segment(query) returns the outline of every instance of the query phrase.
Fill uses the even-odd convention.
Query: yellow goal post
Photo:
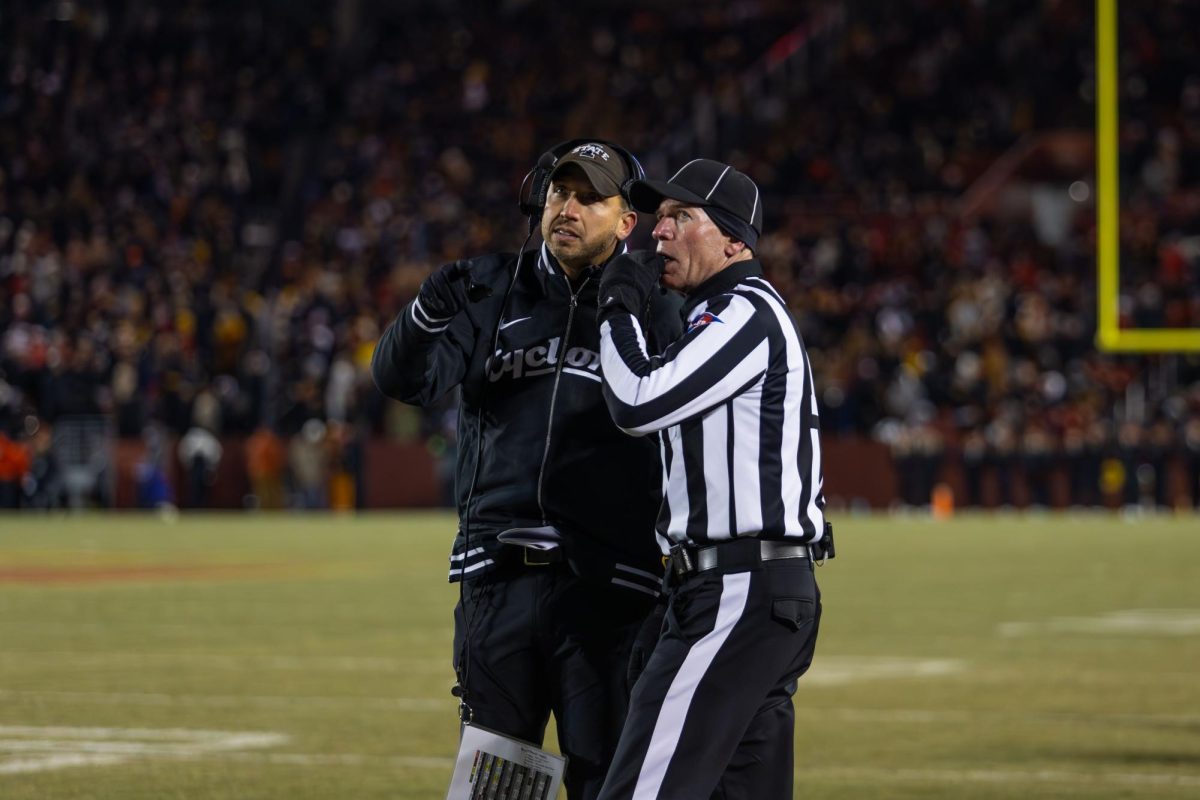
[[[1119,146],[1117,0],[1096,0],[1096,87],[1097,109],[1096,127],[1097,213],[1097,346],[1100,351],[1137,353],[1200,352],[1200,328],[1121,329],[1119,325]]]

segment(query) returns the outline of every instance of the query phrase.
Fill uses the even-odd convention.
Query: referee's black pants
[[[673,591],[660,639],[633,691],[627,720],[614,760],[600,795],[603,800],[677,800],[791,800],[793,783],[794,693],[797,679],[810,667],[821,613],[820,596],[809,559],[770,560],[754,570],[721,574],[717,570],[696,574]]]
[[[469,626],[470,646],[463,664],[474,724],[541,745],[550,713],[555,715],[560,750],[568,759],[564,784],[570,800],[594,800],[598,795],[625,720],[630,688],[626,677],[630,650],[641,623],[655,604],[654,596],[576,576],[565,563],[541,566],[505,565],[495,572],[469,581],[455,613],[455,666],[461,680],[464,672],[457,668]]]

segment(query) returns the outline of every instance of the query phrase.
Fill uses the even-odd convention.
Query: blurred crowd
[[[1091,5],[1037,0],[995,3],[919,0],[900,4],[750,1],[688,7],[588,3],[585,13],[552,13],[537,4],[414,3],[389,13],[387,4],[186,3],[167,12],[151,2],[8,3],[0,24],[0,414],[13,463],[29,461],[20,480],[0,453],[0,486],[29,486],[37,448],[63,419],[101,415],[125,438],[158,430],[152,466],[172,459],[191,476],[185,490],[200,499],[215,460],[207,438],[271,436],[284,448],[316,441],[331,463],[352,462],[367,435],[424,440],[453,453],[453,398],[426,413],[382,400],[367,374],[373,343],[431,269],[456,257],[519,246],[525,226],[516,209],[516,187],[541,150],[560,139],[592,134],[626,143],[659,175],[691,155],[720,155],[760,180],[767,223],[759,254],[804,325],[828,435],[872,436],[893,449],[903,503],[923,506],[947,465],[964,470],[967,503],[1006,501],[1007,465],[1019,464],[1031,488],[1042,468],[1068,474],[1071,503],[1093,505],[1108,464],[1122,464],[1122,498],[1170,505],[1162,464],[1181,464],[1190,482],[1186,496],[1200,504],[1200,360],[1185,355],[1109,357],[1095,350],[1095,227],[1091,177],[1033,174],[1028,208],[963,207],[990,167],[1041,134],[1092,129],[1095,91]],[[1200,27],[1197,4],[1167,2],[1121,5],[1122,324],[1131,327],[1200,327]],[[280,487],[263,489],[273,503],[328,504],[329,467],[311,481],[286,458],[276,458]]]

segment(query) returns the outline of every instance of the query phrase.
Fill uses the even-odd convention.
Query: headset
[[[518,278],[522,264],[528,252],[526,248],[543,215],[552,175],[559,160],[578,147],[588,144],[600,144],[617,154],[625,164],[628,177],[619,190],[620,196],[629,204],[629,192],[633,182],[646,179],[645,171],[640,162],[630,151],[610,141],[594,138],[578,138],[561,142],[540,155],[535,165],[523,178],[518,195],[518,207],[528,219],[527,234],[519,250],[512,277],[501,300],[501,310],[492,338],[490,354],[485,364],[485,373],[491,373],[498,352],[500,325],[508,300]],[[467,287],[466,292],[471,302],[479,302],[493,295],[491,287],[475,283],[472,279]]]
[[[541,155],[533,168],[528,172],[523,180],[518,198],[520,210],[529,218],[531,232],[540,218],[546,202],[551,176],[559,160],[577,147],[588,144],[600,144],[617,154],[624,163],[629,177],[620,188],[620,194],[628,203],[629,199],[629,190],[633,182],[645,179],[645,172],[640,162],[630,151],[610,141],[593,138],[580,138],[564,141],[554,146]]]
[[[534,167],[523,178],[518,195],[518,208],[528,219],[527,234],[518,252],[518,258],[513,278],[505,293],[502,308],[507,305],[507,298],[513,287],[523,259],[526,254],[525,249],[543,214],[553,173],[559,160],[578,147],[588,144],[600,144],[617,154],[625,164],[628,177],[620,187],[619,195],[630,204],[629,190],[634,182],[645,179],[646,174],[640,162],[632,152],[610,141],[596,138],[578,138],[561,142],[540,155]],[[470,302],[479,302],[491,296],[491,288],[471,281],[466,290]],[[493,353],[497,343],[493,340]],[[467,277],[464,272],[457,277]]]
[[[645,179],[645,172],[640,162],[630,151],[609,141],[595,138],[579,138],[561,142],[543,153],[523,179],[518,195],[518,207],[528,219],[527,234],[518,252],[512,276],[504,293],[492,336],[491,351],[484,364],[485,373],[478,405],[476,455],[469,489],[464,508],[463,523],[464,553],[470,551],[470,516],[482,454],[482,421],[489,378],[499,354],[500,325],[527,253],[526,248],[543,215],[552,175],[559,160],[577,147],[588,144],[601,144],[619,156],[624,163],[629,177],[620,187],[620,194],[628,204],[630,187],[636,181]],[[474,619],[465,602],[465,557],[459,583],[465,630],[457,660],[457,682],[450,692],[459,699],[460,723],[470,723],[473,713],[468,701],[468,677],[470,662],[470,643]],[[465,292],[471,302],[479,302],[492,296],[491,287],[475,283],[472,279]]]

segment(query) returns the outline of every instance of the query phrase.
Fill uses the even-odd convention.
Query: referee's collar
[[[762,265],[756,257],[746,260],[737,262],[723,269],[703,282],[687,295],[681,311],[682,319],[687,320],[694,308],[702,302],[727,292],[743,280],[750,277],[763,277]]]

